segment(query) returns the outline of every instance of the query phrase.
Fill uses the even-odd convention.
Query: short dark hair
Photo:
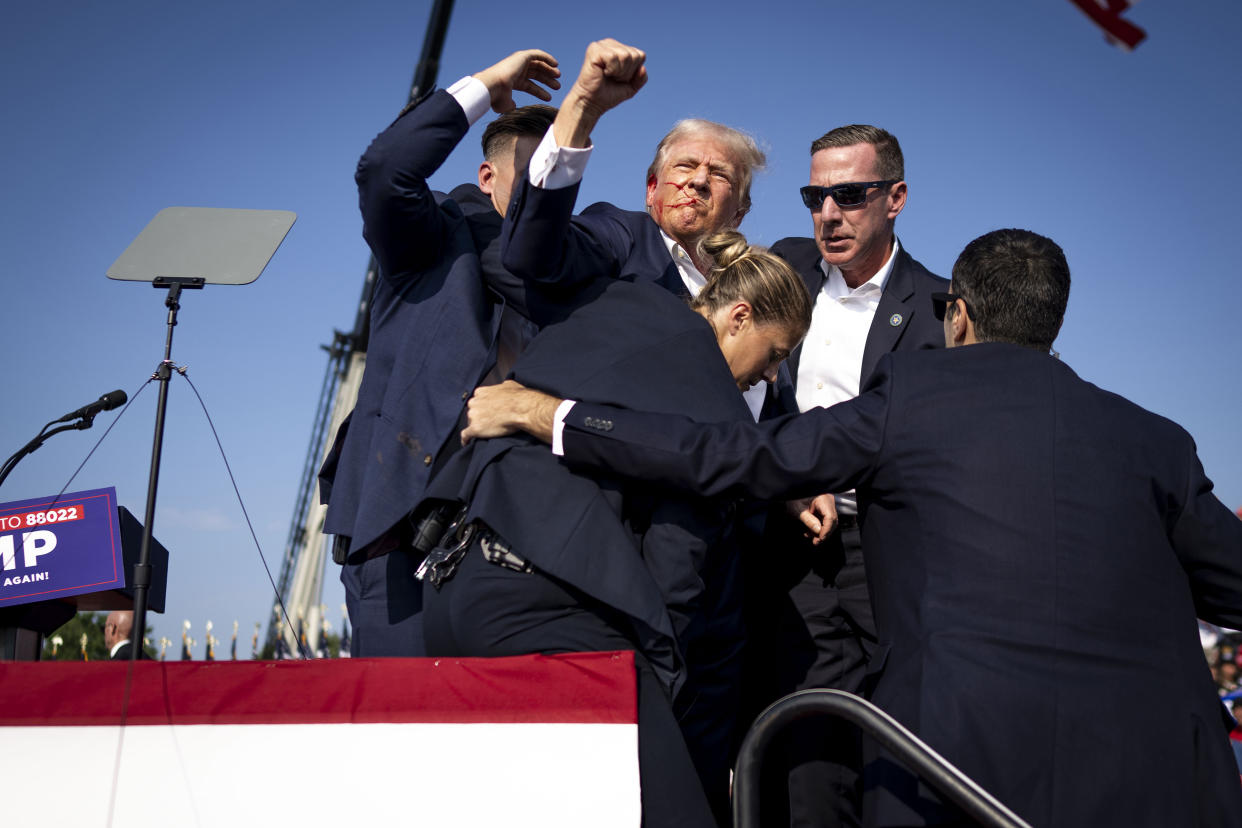
[[[976,338],[980,341],[1008,342],[1043,351],[1050,350],[1062,324],[1070,290],[1070,272],[1062,249],[1050,239],[1027,230],[1003,229],[990,232],[970,242],[954,264],[952,272],[952,291],[965,299],[972,311]]]
[[[811,146],[811,155],[828,148],[846,147],[861,144],[870,144],[874,146],[877,158],[876,167],[876,175],[882,180],[904,180],[904,159],[902,151],[895,136],[883,129],[875,126],[854,124],[835,128],[814,141]]]
[[[484,158],[490,161],[503,151],[509,150],[517,138],[527,136],[542,138],[551,126],[557,114],[557,108],[541,104],[534,104],[516,108],[500,115],[485,128],[481,141]]]

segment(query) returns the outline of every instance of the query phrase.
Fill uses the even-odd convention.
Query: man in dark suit
[[[810,180],[800,193],[811,214],[814,238],[785,238],[771,247],[800,273],[814,302],[813,323],[805,341],[789,358],[794,395],[770,393],[768,416],[829,406],[855,397],[885,352],[943,347],[943,332],[931,312],[930,293],[946,289],[947,281],[929,272],[904,249],[895,235],[895,222],[907,199],[903,154],[896,137],[870,124],[834,128],[811,144]],[[783,508],[773,509],[761,555],[747,557],[748,672],[746,693],[752,717],[780,696],[805,688],[829,688],[867,695],[866,670],[877,640],[867,584],[855,492],[845,491],[823,501],[836,511],[836,531],[818,547],[804,539],[801,524]],[[765,824],[828,828],[856,824],[860,798],[861,743],[856,727],[830,720],[810,723],[784,738],[765,768]],[[834,791],[844,807],[826,808],[825,788]],[[797,503],[788,511],[796,513],[807,504]]]
[[[595,405],[575,404],[563,418],[565,458],[710,494],[732,493],[777,497],[857,487],[880,641],[874,701],[1033,825],[1235,825],[1242,810],[1242,793],[1226,735],[1227,722],[1200,647],[1195,617],[1235,628],[1242,624],[1242,524],[1213,496],[1190,436],[1175,424],[1084,381],[1048,351],[1061,325],[1069,287],[1069,268],[1054,242],[1026,231],[991,232],[969,244],[953,269],[952,293],[937,294],[948,349],[885,355],[859,398],[831,407],[762,423],[707,426]],[[867,820],[879,825],[944,824],[961,820],[882,756],[868,766]],[[550,438],[556,401],[509,385],[475,404],[467,436],[503,431],[515,422]]]
[[[705,282],[711,264],[699,249],[699,241],[720,230],[738,227],[750,207],[750,185],[754,172],[762,168],[766,160],[752,138],[730,127],[697,118],[679,122],[659,143],[646,179],[646,212],[625,210],[603,201],[572,215],[579,186],[592,147],[590,135],[602,115],[634,96],[647,80],[644,52],[608,38],[589,45],[579,77],[567,93],[552,127],[531,156],[530,173],[519,180],[503,226],[503,260],[506,268],[522,278],[574,283],[600,278],[655,282],[679,296],[695,296]],[[766,387],[762,383],[746,393],[747,402],[756,417],[762,406]],[[561,313],[568,313],[577,303],[567,298]]]
[[[710,273],[711,261],[700,248],[700,242],[720,230],[738,227],[751,206],[750,189],[754,174],[764,166],[765,156],[750,136],[728,126],[700,119],[680,120],[659,142],[646,176],[645,211],[626,210],[601,201],[573,216],[579,185],[592,148],[591,135],[601,116],[633,97],[647,80],[644,52],[608,38],[589,45],[580,75],[567,93],[552,126],[532,156],[528,174],[519,181],[502,230],[504,266],[521,277],[579,284],[594,280],[617,280],[654,283],[680,297],[698,296]],[[741,602],[740,560],[735,556],[709,589],[723,592],[719,602],[727,606]],[[751,506],[739,511],[746,546],[757,545],[762,533],[762,510]],[[743,393],[752,417],[758,417],[764,405],[767,383],[760,383]],[[711,735],[717,761],[728,762],[733,732],[718,732]],[[560,293],[561,317],[580,305],[582,296]],[[782,387],[788,389],[788,375],[781,369]]]
[[[320,474],[322,500],[328,504],[324,531],[338,536],[336,551],[353,628],[353,656],[416,656],[422,654],[421,587],[413,578],[408,513],[420,499],[430,475],[457,444],[455,432],[465,399],[478,383],[501,379],[529,335],[522,284],[500,267],[498,233],[514,180],[556,112],[549,107],[514,108],[513,93],[520,90],[547,101],[551,96],[540,84],[558,88],[556,61],[547,53],[531,50],[517,53],[475,75],[414,102],[369,146],[356,172],[365,236],[380,267],[370,307],[371,325],[366,366],[355,409],[343,425]],[[462,185],[447,196],[432,192],[426,182],[488,107],[502,114],[483,135],[485,161],[479,166],[478,185]]]

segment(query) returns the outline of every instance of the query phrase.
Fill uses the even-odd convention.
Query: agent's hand
[[[835,505],[835,497],[831,494],[822,494],[814,498],[789,501],[786,508],[795,515],[807,530],[806,536],[812,539],[812,545],[818,545],[836,528],[838,521]]]
[[[508,380],[498,385],[484,386],[477,388],[467,405],[468,426],[461,432],[461,443],[466,446],[471,440],[506,436],[523,430],[546,443],[551,443],[555,413],[561,402],[559,398],[528,388],[513,380]]]
[[[491,97],[491,108],[497,113],[504,113],[517,107],[512,97],[515,91],[525,92],[545,102],[551,100],[551,94],[541,84],[555,90],[560,88],[558,63],[553,56],[540,50],[532,49],[516,52],[494,65],[473,75],[487,86]]]

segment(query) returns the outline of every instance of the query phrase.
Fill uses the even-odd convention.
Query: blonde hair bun
[[[702,289],[690,303],[690,307],[710,317],[719,310],[740,300],[750,304],[755,324],[778,324],[788,328],[800,340],[810,324],[812,306],[807,290],[801,279],[783,260],[762,248],[749,245],[744,235],[734,229],[724,229],[702,239],[699,244],[700,252],[715,261]]]
[[[744,235],[735,229],[723,229],[703,239],[700,243],[700,247],[703,253],[711,257],[714,263],[713,270],[722,270],[728,268],[747,255],[751,249]]]

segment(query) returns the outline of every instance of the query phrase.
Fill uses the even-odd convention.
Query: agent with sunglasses
[[[814,301],[813,323],[804,342],[788,359],[796,400],[771,394],[768,412],[793,413],[854,398],[885,353],[943,346],[941,326],[931,314],[930,294],[948,285],[916,261],[899,243],[893,227],[907,200],[903,155],[896,137],[869,124],[835,128],[811,144],[810,184],[800,189],[803,201],[812,214],[813,238],[785,238],[771,247],[800,273]],[[820,499],[835,506],[836,531],[818,546],[803,537],[803,526],[779,508],[769,517],[766,553],[747,580],[751,627],[747,661],[760,667],[748,672],[746,693],[754,713],[781,696],[800,689],[829,688],[867,695],[865,676],[877,640],[863,564],[863,551],[855,492],[849,491]],[[849,816],[839,821],[823,793],[829,789],[857,811],[861,749],[856,729],[837,720],[816,720],[797,730],[773,759],[785,765],[764,791],[765,823],[828,826],[856,824]],[[780,788],[788,775],[788,797]],[[791,505],[794,513],[806,504]]]
[[[572,469],[605,468],[710,496],[787,497],[852,486],[858,489],[880,641],[874,702],[1033,826],[1236,826],[1242,811],[1242,790],[1226,731],[1234,725],[1216,694],[1194,619],[1242,629],[1242,522],[1214,496],[1190,435],[1179,426],[1085,380],[1049,352],[1062,324],[1071,282],[1064,254],[1052,240],[1024,230],[998,230],[969,243],[953,268],[952,290],[928,301],[928,313],[941,313],[947,349],[885,355],[856,400],[762,423],[709,424],[585,403],[568,405],[508,382],[471,401],[468,435],[493,436],[514,425],[557,444]],[[973,821],[940,802],[894,761],[880,756],[865,766],[867,825],[965,824]]]

